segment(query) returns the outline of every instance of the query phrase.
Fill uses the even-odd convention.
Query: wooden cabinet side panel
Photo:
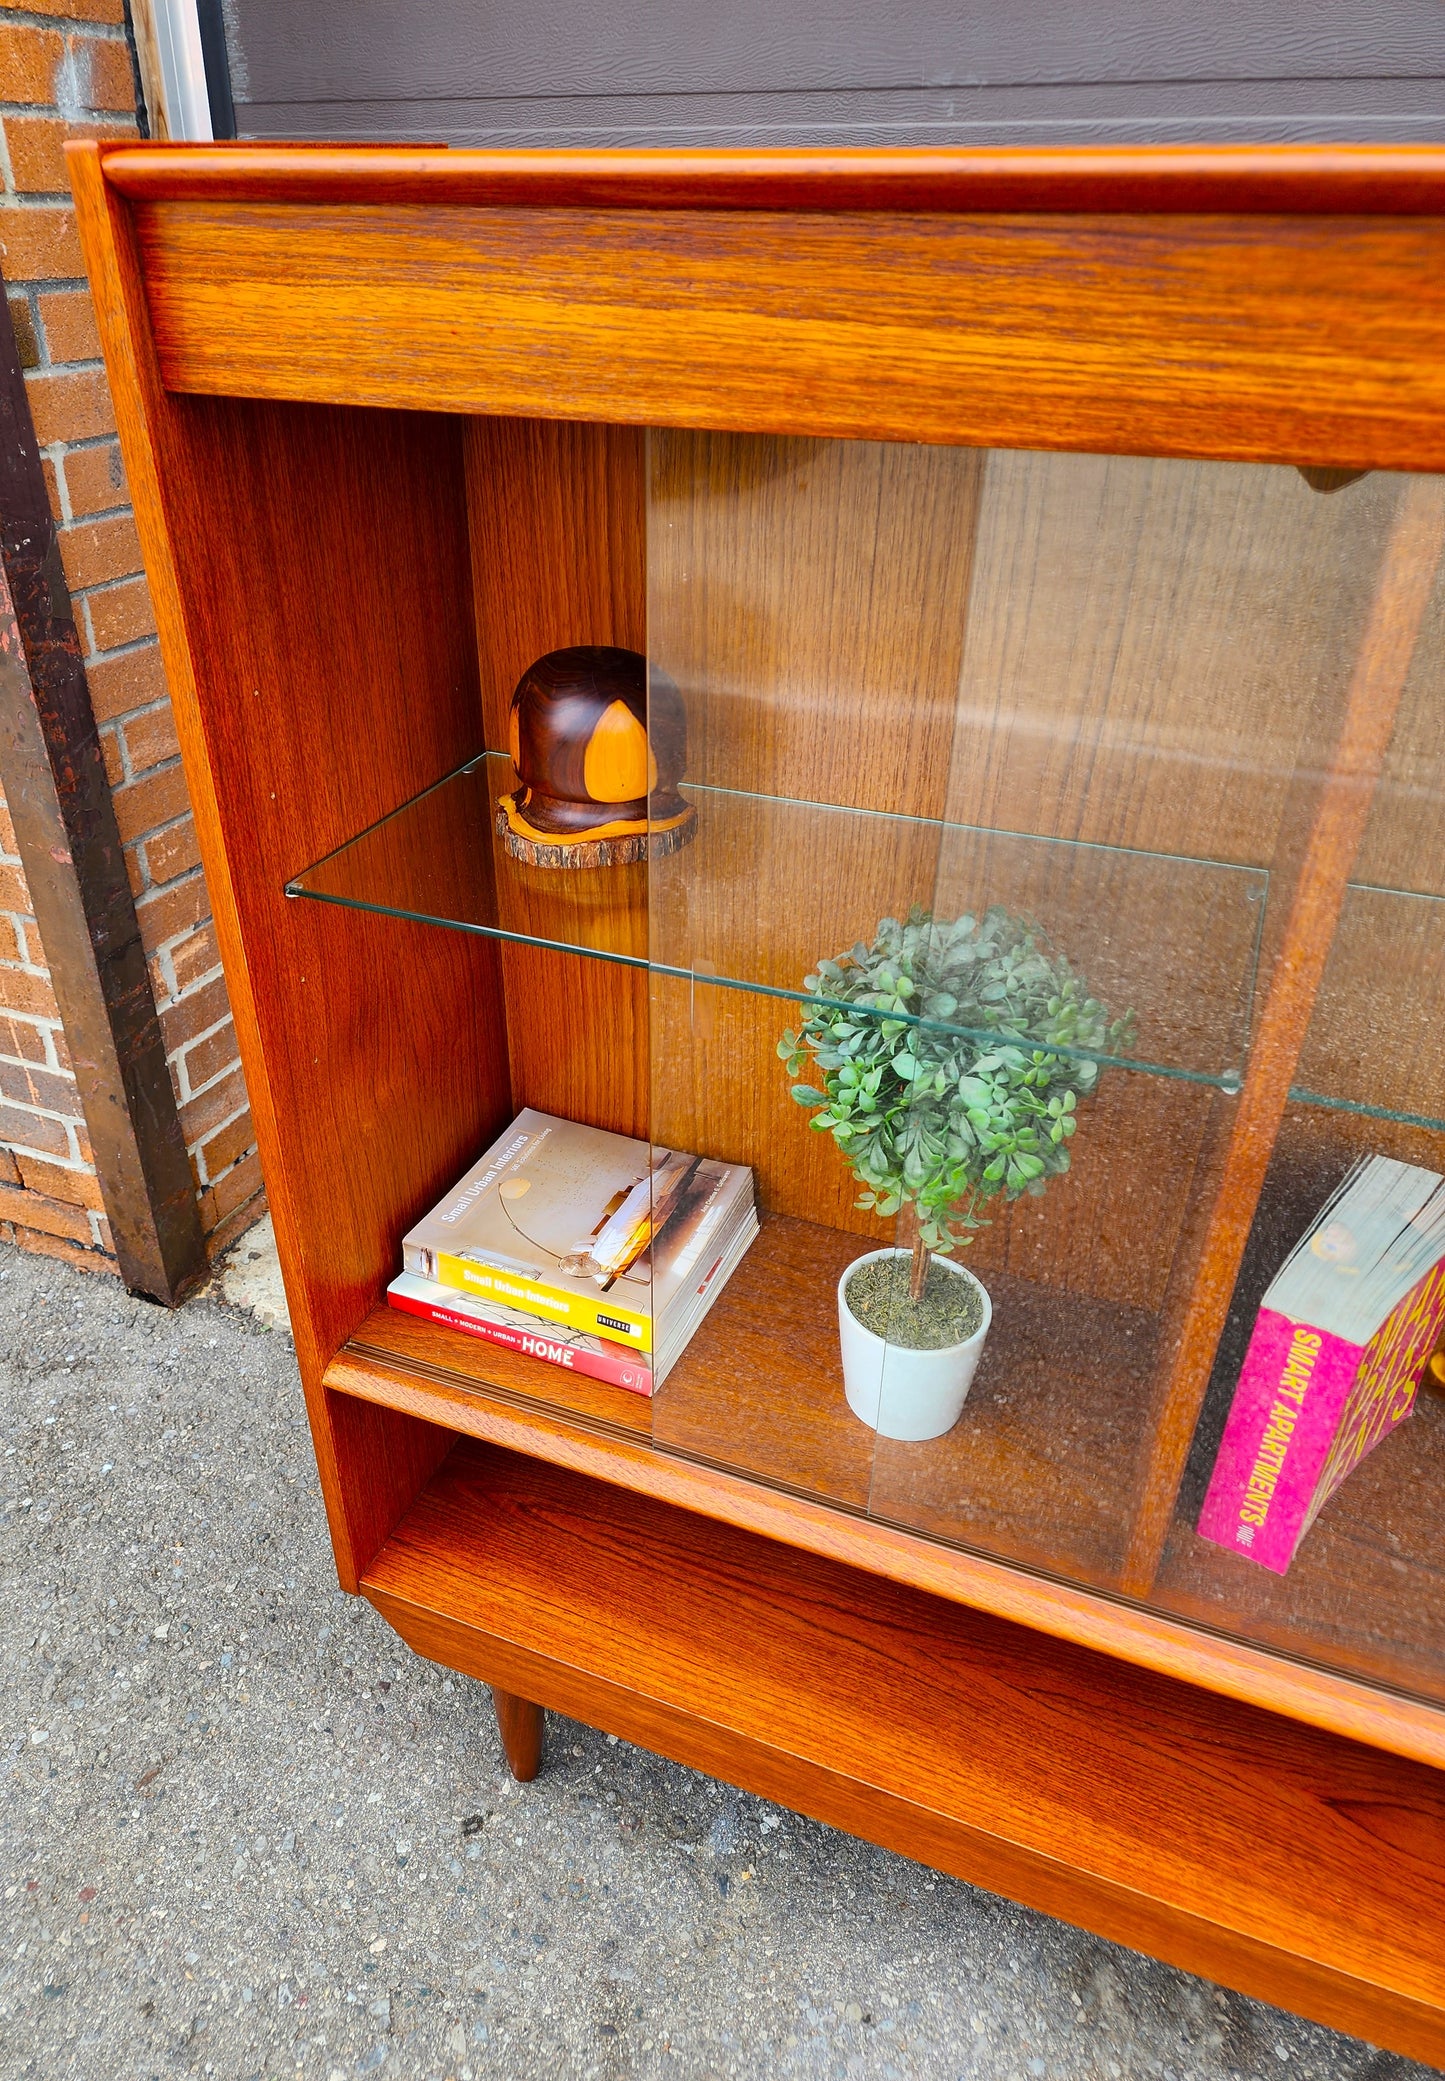
[[[162,388],[150,338],[144,288],[126,214],[104,188],[94,153],[73,165],[82,230],[261,1155],[341,1578],[353,1588],[372,1547],[424,1477],[428,1455],[409,1418],[388,1417],[372,1443],[392,1492],[352,1515],[348,1488],[360,1465],[333,1431],[319,1376],[392,1273],[398,1236],[507,1116],[507,1056],[495,946],[284,896],[285,880],[475,752],[481,743],[459,424],[440,417],[172,397]]]

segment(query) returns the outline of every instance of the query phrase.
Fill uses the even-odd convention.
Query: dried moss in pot
[[[922,1297],[915,1301],[911,1296],[910,1254],[901,1252],[895,1256],[864,1262],[854,1272],[843,1291],[850,1311],[864,1327],[895,1345],[912,1350],[939,1350],[966,1342],[979,1329],[985,1316],[982,1294],[970,1276],[931,1259]]]

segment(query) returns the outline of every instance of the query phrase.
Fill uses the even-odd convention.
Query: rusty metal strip
[[[206,1267],[203,1234],[151,984],[8,307],[0,294],[0,773],[67,1041],[121,1274],[130,1290],[173,1306]]]

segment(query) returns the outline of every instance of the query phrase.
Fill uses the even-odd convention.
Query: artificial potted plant
[[[1133,1042],[1133,1013],[1111,1023],[1106,1009],[1031,922],[998,908],[946,922],[916,907],[904,922],[882,919],[873,942],[821,963],[803,982],[814,1002],[797,1032],[785,1031],[777,1049],[793,1078],[810,1069],[821,1083],[795,1083],[791,1096],[813,1112],[811,1129],[831,1134],[862,1189],[856,1205],[899,1220],[912,1245],[871,1251],[846,1268],[837,1288],[846,1395],[854,1414],[886,1437],[917,1441],[942,1435],[958,1420],[989,1328],[992,1303],[976,1276],[950,1259],[986,1221],[980,1209],[993,1199],[1043,1194],[1050,1179],[1068,1170],[1079,1101],[1095,1091],[1102,1058],[1118,1054]]]

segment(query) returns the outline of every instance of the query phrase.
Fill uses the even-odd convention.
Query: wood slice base
[[[603,838],[552,843],[529,839],[513,829],[503,800],[495,811],[495,828],[510,856],[538,868],[577,870],[617,866],[664,857],[686,847],[696,833],[696,812],[690,808],[685,818],[670,827]]]

